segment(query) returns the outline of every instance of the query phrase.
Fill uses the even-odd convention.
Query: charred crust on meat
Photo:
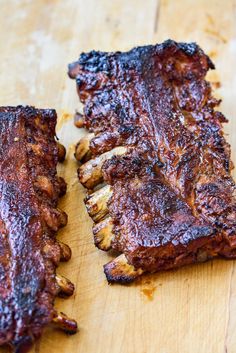
[[[89,146],[91,154],[89,163],[80,167],[79,179],[85,187],[92,189],[104,181],[111,186],[112,194],[107,202],[106,215],[111,217],[113,226],[109,239],[113,240],[104,246],[124,254],[129,265],[135,269],[150,272],[170,269],[220,256],[234,257],[236,245],[236,211],[235,184],[230,173],[233,167],[230,157],[231,151],[223,133],[223,123],[228,121],[216,108],[221,102],[212,96],[211,84],[205,80],[208,69],[214,69],[214,64],[196,43],[178,43],[170,39],[161,44],[137,47],[125,53],[117,52],[109,53],[94,51],[82,54],[78,61],[69,66],[69,77],[76,79],[79,98],[84,105],[84,126],[95,135]],[[122,272],[121,263],[114,261],[105,266],[105,272],[109,281],[123,282],[131,280],[126,271]],[[109,155],[107,152],[121,146],[127,148],[122,155]],[[104,235],[100,234],[94,241],[99,247]],[[96,199],[93,199],[93,209],[99,208]],[[99,228],[101,219],[97,219],[97,224]],[[96,160],[102,161],[98,167]],[[91,167],[95,163],[98,168]]]
[[[58,293],[73,294],[73,285],[69,280],[59,283],[55,274],[56,269],[61,259],[67,261],[71,255],[69,247],[64,244],[60,245],[55,236],[58,228],[66,224],[67,218],[66,214],[57,208],[58,199],[66,190],[66,185],[63,179],[57,177],[56,166],[60,157],[55,139],[56,111],[49,109],[38,109],[28,106],[19,106],[15,107],[0,107],[0,246],[0,345],[8,344],[17,352],[27,352],[34,341],[40,337],[45,327],[52,322],[55,315],[54,300]]]

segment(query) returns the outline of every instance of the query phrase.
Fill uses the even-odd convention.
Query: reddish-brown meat
[[[229,257],[236,257],[236,213],[235,184],[230,174],[232,167],[230,159],[230,148],[223,135],[222,123],[227,121],[223,115],[214,109],[219,103],[211,94],[210,84],[204,79],[208,69],[214,69],[212,62],[196,44],[177,43],[169,40],[160,45],[135,48],[127,53],[105,53],[93,51],[87,54],[81,54],[79,60],[69,66],[69,76],[76,79],[78,93],[81,101],[85,104],[83,125],[96,135],[90,141],[90,152],[94,157],[121,145],[127,147],[127,151],[124,155],[114,156],[103,163],[102,170],[103,179],[112,186],[112,195],[108,203],[109,213],[112,219],[113,229],[112,247],[125,254],[130,264],[145,271],[156,271],[206,259],[218,255]],[[84,180],[87,163],[80,168],[79,177],[86,187],[91,187],[93,180]],[[105,269],[108,279],[112,281],[111,270],[112,264],[107,264]],[[94,185],[102,180],[97,178]],[[76,154],[81,155],[81,150]]]
[[[52,110],[45,110],[19,106],[17,107],[0,107],[0,251],[0,345],[7,344],[13,347],[15,352],[26,352],[34,340],[40,336],[44,327],[52,321],[57,322],[58,315],[53,307],[55,296],[61,291],[56,279],[55,270],[60,260],[68,260],[70,256],[70,249],[64,244],[58,243],[55,237],[57,229],[67,223],[67,215],[57,208],[58,197],[66,192],[66,184],[62,178],[57,177],[56,168],[58,157],[58,148],[55,138],[56,112]]]

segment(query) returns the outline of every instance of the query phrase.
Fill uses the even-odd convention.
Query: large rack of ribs
[[[84,115],[78,112],[75,116],[75,125],[87,128],[90,133],[76,145],[75,157],[82,163],[78,171],[80,182],[91,191],[85,201],[88,213],[95,222],[93,230],[96,247],[105,250],[113,249],[122,254],[104,266],[105,273],[109,282],[127,283],[144,273],[170,269],[220,256],[231,258],[236,258],[236,211],[235,184],[230,174],[233,167],[230,157],[230,147],[223,135],[222,124],[228,120],[214,108],[221,102],[212,96],[211,86],[205,79],[208,69],[214,69],[214,65],[204,52],[194,43],[179,43],[169,40],[160,45],[137,47],[128,52],[107,53],[95,51],[81,54],[79,60],[69,65],[69,76],[76,80],[79,97],[84,106]]]
[[[57,176],[56,167],[58,160],[63,160],[65,155],[65,148],[55,141],[55,128],[57,117],[54,110],[18,106],[16,107],[0,107],[0,253],[0,345],[10,345],[16,353],[28,351],[34,340],[39,337],[47,324],[52,323],[70,333],[76,333],[77,323],[65,315],[56,311],[54,307],[54,300],[56,295],[68,296],[73,293],[74,287],[70,281],[54,272],[60,261],[70,260],[71,252],[68,246],[56,240],[56,231],[67,223],[67,215],[57,208],[58,198],[66,193],[66,185],[63,179]]]

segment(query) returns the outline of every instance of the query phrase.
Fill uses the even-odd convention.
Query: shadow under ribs
[[[124,254],[104,266],[108,282],[129,282],[145,271],[152,272],[206,260],[219,255],[231,258],[236,258],[236,211],[235,184],[230,174],[232,167],[230,159],[230,148],[223,135],[222,124],[228,120],[214,108],[221,102],[212,97],[211,86],[205,79],[207,71],[214,68],[213,64],[196,43],[179,43],[169,40],[162,44],[135,48],[126,53],[107,53],[94,51],[81,55],[78,61],[69,65],[69,77],[76,79],[78,93],[81,101],[84,105],[83,125],[93,134],[86,146],[86,155],[90,154],[89,166],[94,167],[87,170],[85,163],[79,169],[79,180],[87,186],[83,175],[90,173],[89,189],[97,184],[97,179],[92,176],[97,173],[96,160],[103,160],[100,179],[109,184],[111,196],[106,205],[109,218],[109,228],[102,219],[101,226],[97,223],[94,228],[95,244],[105,250],[114,249]],[[93,218],[98,223],[100,208],[96,203],[96,198],[90,196],[88,209],[93,209]],[[114,149],[122,146],[127,149],[123,155],[114,155],[105,161],[102,154],[109,152],[111,156]]]
[[[71,252],[68,245],[56,241],[56,231],[67,222],[67,215],[57,208],[58,198],[66,192],[66,184],[62,178],[57,177],[56,168],[59,157],[62,161],[62,155],[55,141],[55,128],[57,116],[55,111],[18,106],[19,107],[0,107],[0,248],[0,345],[7,344],[14,348],[15,352],[27,352],[34,340],[40,336],[44,327],[50,323],[62,328],[71,333],[75,333],[77,328],[75,321],[56,311],[54,307],[54,299],[56,295],[71,295],[74,289],[73,284],[62,276],[56,275],[55,270],[60,261],[70,260]]]

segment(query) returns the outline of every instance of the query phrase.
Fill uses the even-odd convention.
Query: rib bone
[[[78,329],[77,324],[75,320],[71,319],[63,313],[61,311],[60,313],[56,313],[56,315],[53,319],[53,321],[54,325],[61,329],[69,334],[74,334],[76,333]]]
[[[133,281],[138,277],[142,275],[144,271],[140,268],[136,270],[133,266],[128,263],[127,259],[124,254],[122,254],[110,262],[105,265],[104,266],[104,272],[109,283],[120,283],[124,284],[129,283]]]
[[[88,154],[90,154],[90,150],[89,148],[90,142],[94,137],[95,136],[92,132],[81,139],[76,146],[75,151],[75,158],[79,161],[81,161],[85,159]]]
[[[74,125],[79,128],[82,128],[84,125],[85,120],[83,115],[77,111],[76,112],[74,118]]]
[[[58,155],[58,160],[59,162],[63,162],[65,160],[66,150],[64,146],[58,142],[57,141]]]
[[[62,242],[60,242],[58,241],[60,248],[60,261],[64,262],[68,261],[71,257],[71,251],[70,247],[66,244]]]
[[[120,146],[115,148],[110,151],[103,154],[89,161],[82,165],[79,169],[79,177],[80,181],[86,188],[91,189],[97,185],[103,180],[102,171],[102,166],[105,161],[111,158],[116,155],[121,155],[126,153],[127,149],[128,148],[124,147]]]
[[[114,235],[112,231],[113,227],[113,223],[111,217],[109,217],[97,224],[93,227],[94,241],[95,245],[100,249],[106,251],[110,250],[111,248],[112,241],[114,237]]]
[[[65,195],[66,194],[67,186],[66,182],[65,181],[62,177],[57,177],[57,179],[59,186],[59,196],[61,197]]]
[[[56,280],[60,290],[58,294],[63,297],[67,297],[72,295],[74,291],[74,286],[71,281],[66,278],[65,277],[58,274],[56,276]]]
[[[106,186],[100,189],[87,197],[85,200],[87,211],[90,216],[94,221],[94,222],[98,222],[104,218],[108,212],[107,203],[110,198],[112,195],[112,191],[110,186],[106,184]]]
[[[48,227],[54,231],[58,231],[58,229],[66,225],[67,223],[67,215],[65,212],[60,210],[59,208],[51,209],[45,205],[43,206],[42,207],[42,214],[43,218],[46,223]]]

